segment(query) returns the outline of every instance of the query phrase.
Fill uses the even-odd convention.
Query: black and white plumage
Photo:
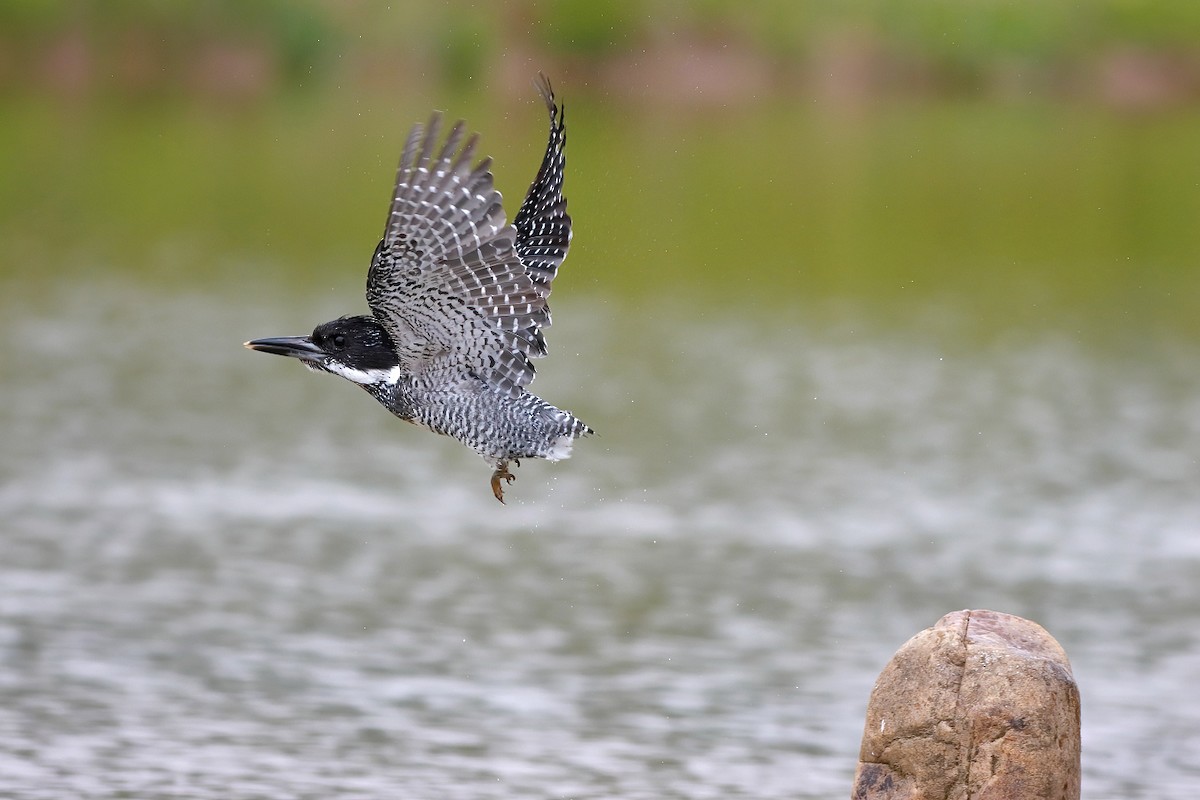
[[[532,359],[547,355],[543,330],[552,322],[547,297],[571,241],[571,221],[562,192],[565,138],[564,112],[557,106],[549,81],[541,74],[536,84],[550,114],[550,135],[541,167],[511,226],[507,222],[487,158],[473,164],[478,135],[465,136],[465,123],[457,121],[442,140],[442,115],[435,113],[426,126],[415,125],[404,145],[383,238],[375,249],[368,275],[366,297],[372,315],[345,317],[319,325],[310,336],[261,339],[245,343],[252,349],[299,358],[309,369],[334,373],[361,386],[398,417],[464,442],[494,467],[491,483],[494,495],[503,503],[502,482],[515,479],[507,467],[523,458],[568,458],[574,440],[592,432],[581,420],[526,391],[535,374]]]

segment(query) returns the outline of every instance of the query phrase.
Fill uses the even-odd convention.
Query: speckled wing
[[[384,235],[374,255],[368,277],[366,297],[370,307],[395,341],[403,366],[413,373],[450,368],[452,372],[469,371],[501,390],[515,396],[535,377],[529,354],[545,351],[538,332],[548,318],[545,301],[549,282],[538,282],[528,274],[515,246],[517,234],[506,222],[500,194],[494,187],[490,158],[471,166],[478,136],[473,135],[463,144],[464,122],[456,123],[439,148],[441,117],[435,113],[427,126],[416,125],[408,136],[401,158]]]
[[[557,106],[551,85],[545,75],[540,73],[535,84],[549,112],[550,122],[549,139],[539,171],[513,221],[516,232],[515,248],[528,274],[535,283],[544,287],[548,296],[552,282],[567,254],[571,238],[571,219],[566,211],[566,202],[562,190],[565,167],[565,112]],[[529,355],[534,357],[546,355],[546,344],[540,328],[551,325],[550,309],[547,305],[543,319],[537,320],[537,327],[526,330],[534,345]]]

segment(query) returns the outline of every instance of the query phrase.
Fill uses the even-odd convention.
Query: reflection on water
[[[489,496],[487,466],[460,446],[398,423],[350,385],[241,350],[243,338],[295,330],[345,310],[328,299],[249,288],[240,298],[182,294],[95,283],[46,297],[5,296],[0,514],[5,521],[0,584],[0,785],[6,797],[833,797],[849,789],[865,705],[875,674],[906,638],[955,608],[990,607],[1039,620],[1070,653],[1083,696],[1085,789],[1088,797],[1179,797],[1200,778],[1200,702],[1190,690],[1200,666],[1200,389],[1194,346],[1158,344],[1141,358],[1105,355],[1057,333],[1014,335],[974,346],[936,334],[754,317],[752,310],[642,313],[613,301],[561,303],[537,391],[598,428],[567,463],[525,462],[504,509]]]

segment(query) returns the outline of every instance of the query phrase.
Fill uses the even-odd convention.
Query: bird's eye
[[[345,336],[341,334],[335,334],[332,339],[333,345],[337,348],[341,348],[345,346],[346,342]]]

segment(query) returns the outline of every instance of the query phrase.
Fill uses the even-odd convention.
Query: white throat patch
[[[334,361],[329,361],[324,365],[327,370],[357,384],[366,385],[384,384],[395,385],[399,380],[401,372],[399,365],[386,369],[380,368],[364,370],[356,369]]]

